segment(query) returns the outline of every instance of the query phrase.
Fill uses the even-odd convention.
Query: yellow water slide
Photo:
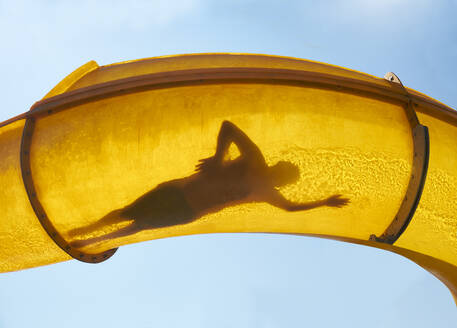
[[[385,249],[405,256],[431,272],[457,294],[457,115],[454,110],[418,92],[404,87],[393,73],[381,78],[334,66],[298,59],[259,55],[225,54],[199,54],[144,59],[99,67],[95,62],[89,62],[70,74],[27,112],[0,125],[0,272],[13,271],[73,259],[95,263],[108,259],[120,245],[154,239],[193,234],[243,232],[298,234],[334,239]]]

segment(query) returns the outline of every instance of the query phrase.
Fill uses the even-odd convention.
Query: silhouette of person
[[[196,167],[196,173],[190,176],[161,183],[126,207],[112,211],[98,221],[85,227],[74,229],[68,232],[70,237],[88,234],[106,226],[124,221],[132,221],[129,225],[107,234],[87,239],[78,239],[71,243],[73,247],[81,247],[104,240],[130,235],[144,230],[177,225],[191,222],[207,214],[219,211],[227,207],[249,202],[265,202],[287,211],[298,211],[307,210],[322,206],[341,207],[349,204],[349,199],[336,194],[324,199],[312,202],[296,203],[288,200],[275,188],[298,181],[299,175],[299,168],[290,162],[280,161],[272,166],[268,166],[259,148],[251,141],[247,135],[234,124],[228,121],[223,121],[218,135],[216,151],[214,156],[200,160]],[[236,145],[240,154],[235,160],[225,160],[229,148],[232,143]]]

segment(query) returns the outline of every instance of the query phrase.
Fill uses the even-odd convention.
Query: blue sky
[[[374,249],[331,241],[296,236],[229,234],[182,237],[154,241],[123,247],[107,262],[95,266],[74,261],[18,272],[0,275],[0,327],[97,327],[101,326],[170,327],[330,327],[455,327],[457,316],[455,303],[444,285],[418,266],[399,256]],[[259,1],[255,0],[93,1],[0,1],[1,78],[0,83],[2,102],[0,121],[24,112],[72,70],[92,59],[101,65],[126,60],[170,54],[207,52],[240,52],[274,54],[316,60],[382,76],[389,71],[395,72],[406,85],[457,108],[457,19],[457,0],[411,0]]]

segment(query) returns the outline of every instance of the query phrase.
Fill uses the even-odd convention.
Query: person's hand
[[[348,198],[344,198],[341,194],[336,194],[332,196],[331,196],[326,199],[325,204],[326,205],[330,207],[335,207],[340,208],[347,205],[350,201]]]
[[[219,164],[219,163],[218,159],[214,156],[206,158],[203,159],[200,159],[199,162],[196,166],[195,170],[198,172],[210,171],[215,169]]]

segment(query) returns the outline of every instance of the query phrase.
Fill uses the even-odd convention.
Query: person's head
[[[269,168],[269,172],[270,178],[273,183],[273,185],[278,187],[293,183],[299,179],[300,175],[299,168],[295,165],[289,162],[285,161],[280,161]]]

